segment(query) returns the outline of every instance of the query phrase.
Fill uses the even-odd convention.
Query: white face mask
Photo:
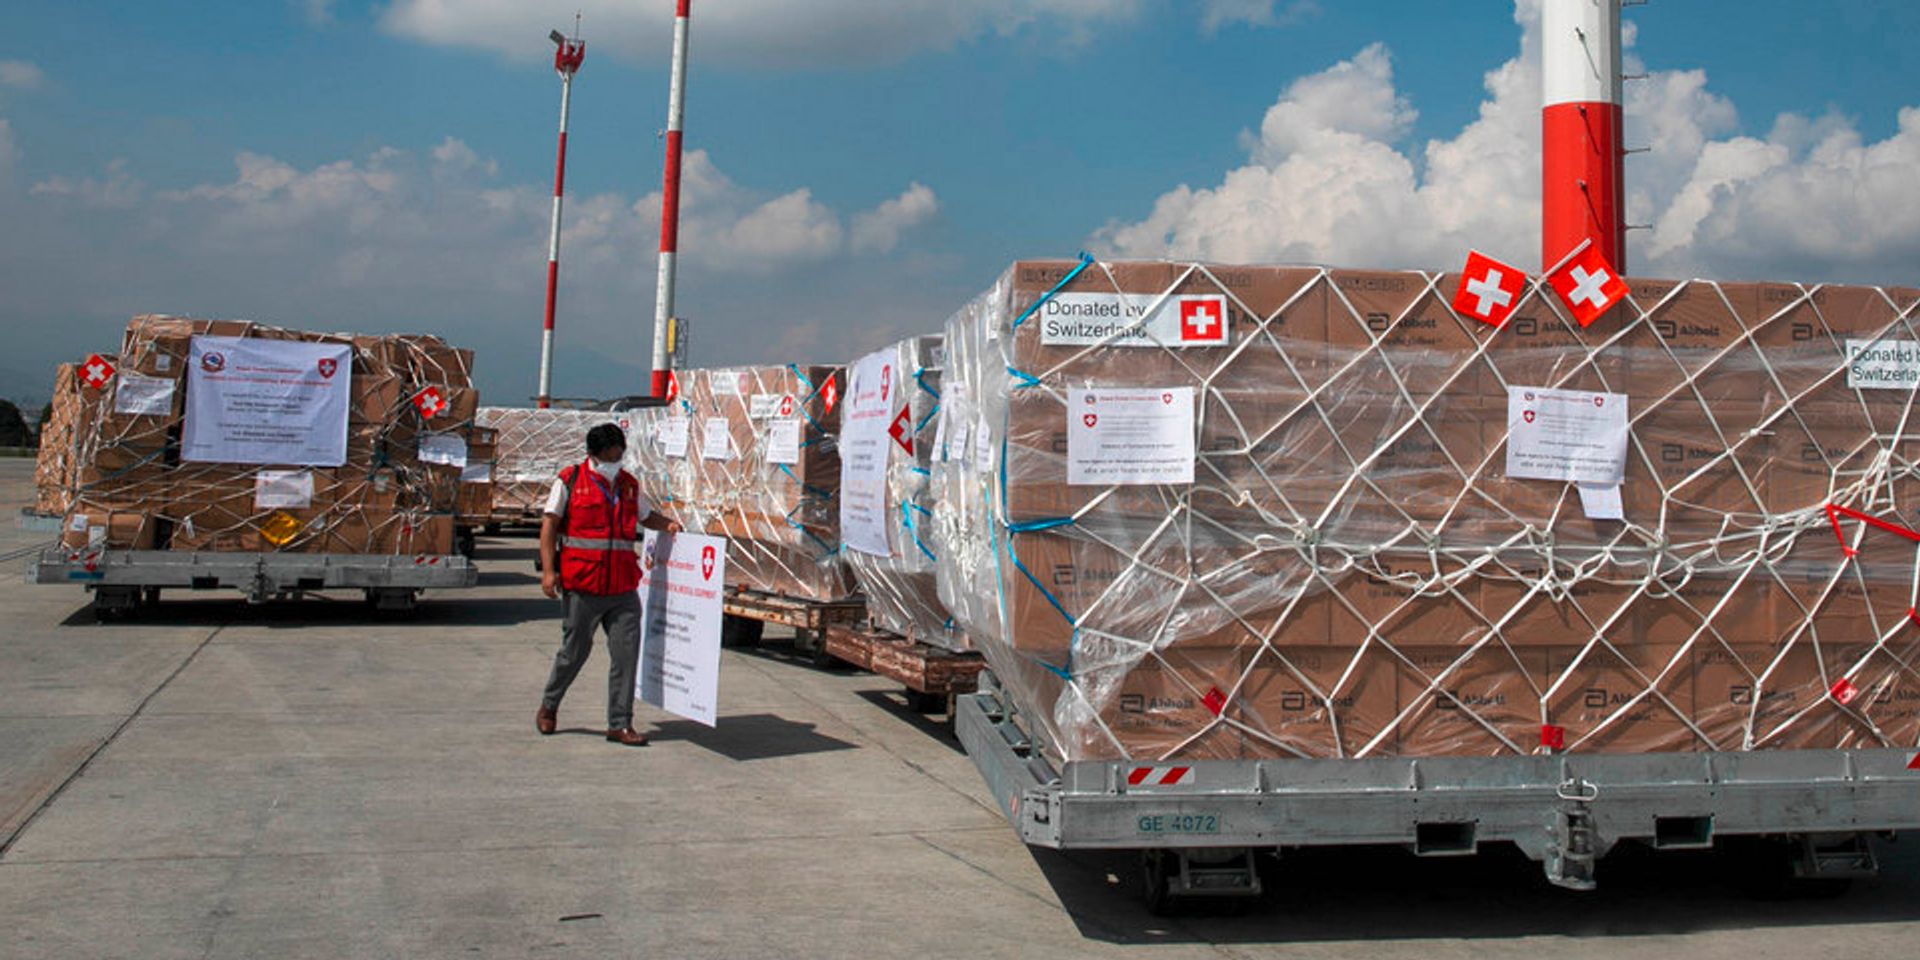
[[[610,483],[616,479],[623,466],[618,462],[606,463],[595,459],[592,464],[596,472]]]

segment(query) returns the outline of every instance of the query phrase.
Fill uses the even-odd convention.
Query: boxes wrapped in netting
[[[40,454],[40,503],[59,506],[66,517],[62,542],[72,550],[157,549],[187,551],[445,555],[451,552],[477,397],[471,378],[472,355],[431,336],[363,336],[304,333],[245,322],[141,315],[129,324],[119,351],[91,379],[60,367],[53,406],[60,433]]]
[[[840,600],[854,592],[854,582],[841,556],[838,502],[840,471],[838,445],[844,372],[839,366],[779,366],[675,371],[679,394],[668,407],[637,413],[628,452],[629,466],[651,498],[689,530],[728,538],[727,585],[805,600]]]
[[[1019,263],[948,323],[941,448],[934,455],[942,595],[1056,760],[1493,755],[1915,745],[1920,735],[1920,628],[1914,620],[1915,543],[1828,510],[1832,504],[1905,528],[1920,528],[1920,434],[1910,419],[1920,338],[1915,290],[1778,284],[1633,281],[1629,298],[1586,329],[1573,322],[1548,287],[1533,287],[1499,330],[1452,312],[1457,274],[1080,261]]]
[[[839,511],[845,558],[861,588],[872,625],[910,639],[953,650],[970,649],[939,596],[937,572],[940,560],[930,528],[941,508],[933,499],[929,459],[940,444],[943,348],[939,335],[905,340],[856,361],[848,370],[849,390],[840,440],[841,472]]]
[[[587,459],[585,436],[596,425],[623,422],[631,434],[632,414],[553,409],[482,407],[478,412],[478,424],[492,431],[496,449],[491,469],[491,508],[495,521],[539,523],[553,483],[561,470]],[[630,458],[635,442],[629,437]]]

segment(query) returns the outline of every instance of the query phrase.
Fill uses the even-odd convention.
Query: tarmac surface
[[[1049,957],[1784,957],[1912,957],[1920,937],[1920,836],[1881,849],[1883,874],[1832,900],[1760,901],[1736,891],[1723,861],[1707,855],[1621,855],[1603,862],[1597,893],[1556,891],[1517,853],[1426,861],[1396,850],[1309,852],[1265,863],[1266,892],[1244,915],[1151,916],[1142,905],[1137,860],[1124,854],[1063,855],[1022,846],[943,724],[909,710],[894,686],[868,674],[814,669],[770,648],[723,654],[720,725],[712,730],[642,706],[636,722],[654,743],[634,750],[603,741],[605,655],[596,651],[561,711],[561,735],[539,737],[530,722],[558,635],[557,604],[539,596],[530,538],[483,538],[479,589],[429,595],[411,619],[379,619],[352,598],[250,607],[227,594],[173,599],[129,622],[96,624],[80,587],[24,585],[24,549],[49,538],[12,520],[31,497],[31,461],[0,460],[0,607],[8,627],[0,633],[0,957]]]

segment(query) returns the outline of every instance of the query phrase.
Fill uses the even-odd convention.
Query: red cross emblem
[[[907,454],[912,455],[914,451],[910,407],[903,406],[892,422],[889,428],[889,434],[894,440]]]
[[[413,399],[413,403],[423,419],[431,419],[436,417],[447,410],[449,404],[435,387],[429,386],[418,393]]]
[[[1503,325],[1517,307],[1526,286],[1525,274],[1518,269],[1475,251],[1471,251],[1461,276],[1461,283],[1452,304],[1456,312],[1495,327]]]
[[[1185,299],[1180,302],[1181,338],[1182,342],[1220,342],[1225,340],[1225,329],[1222,300],[1214,298],[1199,299]]]
[[[825,411],[830,412],[833,408],[837,399],[837,392],[836,383],[834,377],[829,377],[821,391],[824,401]]]
[[[702,548],[701,560],[700,562],[703,579],[710,580],[716,565],[716,552],[713,546],[709,545]]]
[[[82,380],[85,386],[97,390],[104,389],[115,373],[115,366],[97,353],[89,356],[82,368]]]
[[[323,378],[329,379],[333,377],[337,371],[338,363],[337,359],[333,358],[322,358],[317,360],[317,367],[318,371]]]

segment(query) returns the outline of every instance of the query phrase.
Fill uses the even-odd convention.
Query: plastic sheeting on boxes
[[[1851,521],[1837,543],[1826,505],[1842,505],[1905,527],[1920,527],[1920,449],[1910,425],[1916,290],[1634,280],[1629,300],[1586,329],[1576,325],[1546,287],[1531,289],[1505,327],[1493,329],[1449,310],[1458,275],[1163,263],[1021,262],[948,322],[941,451],[932,464],[941,595],[1057,759],[1470,755],[1905,745],[1920,743],[1920,629],[1911,618],[1914,544]],[[1621,520],[1589,518],[1572,483],[1528,479],[1540,458],[1606,456],[1620,476]],[[1627,405],[1624,444],[1559,394]],[[1149,482],[1182,458],[1191,457],[1192,483]]]

